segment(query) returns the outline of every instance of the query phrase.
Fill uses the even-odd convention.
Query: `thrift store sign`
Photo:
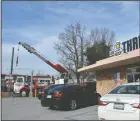
[[[140,35],[137,37],[135,37],[129,40],[122,42],[123,43],[117,42],[113,50],[110,51],[110,56],[116,56],[121,54],[122,53],[126,53],[140,48]]]

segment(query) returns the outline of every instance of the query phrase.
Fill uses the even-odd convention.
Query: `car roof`
[[[133,83],[121,84],[124,85],[140,85],[140,82],[131,82]]]
[[[79,85],[73,84],[62,84],[58,85],[56,88],[54,87],[55,90],[58,86],[59,88],[61,85],[62,88],[65,87],[77,86]]]

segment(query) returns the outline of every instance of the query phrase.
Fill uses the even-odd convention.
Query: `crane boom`
[[[58,64],[55,65],[46,59],[40,54],[39,55],[39,51],[38,53],[34,48],[29,45],[28,44],[19,42],[18,44],[23,46],[29,53],[32,53],[38,57],[50,66],[56,70],[61,73],[65,73],[66,72],[67,74],[68,71],[60,65]]]

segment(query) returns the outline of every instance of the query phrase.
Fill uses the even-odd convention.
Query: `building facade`
[[[135,37],[122,43],[119,43],[119,42],[115,45],[115,49],[113,49],[110,53],[110,57],[96,62],[96,63],[79,69],[78,72],[95,72],[96,74],[96,86],[97,92],[98,92],[102,95],[106,94],[109,91],[114,87],[117,85],[121,85],[120,84],[133,82],[140,81],[140,35],[139,37]]]

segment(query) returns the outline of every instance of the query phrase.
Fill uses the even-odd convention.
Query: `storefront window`
[[[135,82],[140,81],[140,74],[135,74],[134,76]]]
[[[128,83],[132,82],[136,82],[140,81],[140,67],[135,67],[133,68],[128,68],[127,71],[127,76],[126,74],[128,82]]]
[[[137,69],[136,67],[136,72],[140,72],[140,67],[138,67]]]
[[[131,74],[132,75],[127,75],[127,79],[128,83],[129,83],[133,82],[134,78],[133,80],[133,75]]]

